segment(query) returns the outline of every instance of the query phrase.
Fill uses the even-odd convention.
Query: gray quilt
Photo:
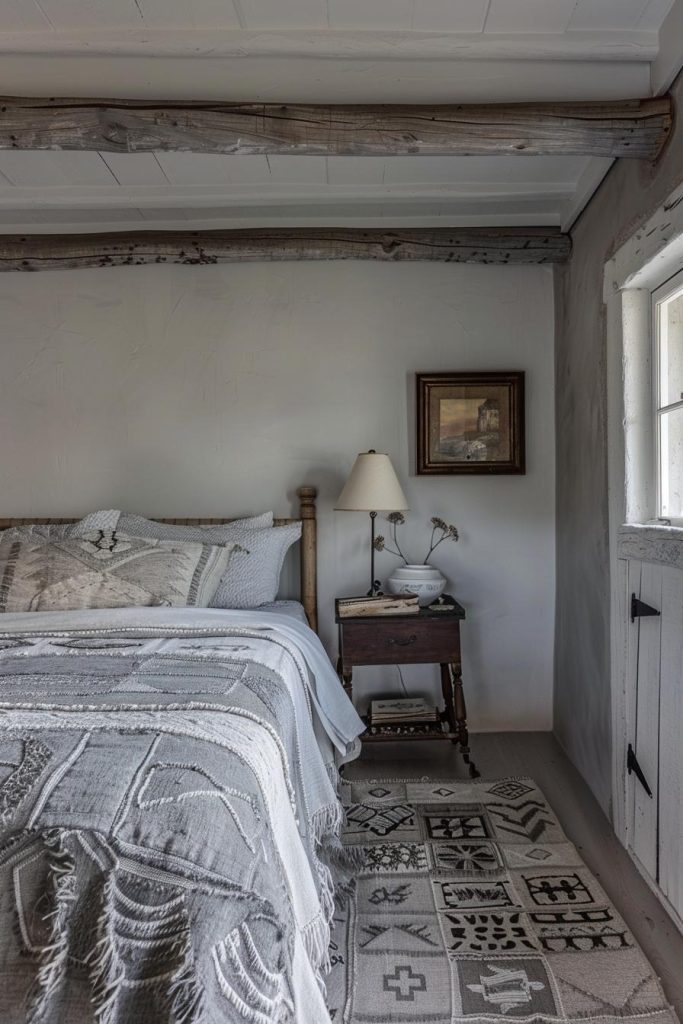
[[[225,612],[146,609],[133,612],[2,616],[0,631],[0,1020],[5,1024],[91,1021],[100,1024],[327,1022],[323,993],[334,888],[348,879],[338,837],[341,820],[332,750],[350,748],[361,727],[331,669],[325,672],[318,641],[305,627],[279,617]]]

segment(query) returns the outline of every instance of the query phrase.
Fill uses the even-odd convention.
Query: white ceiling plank
[[[121,186],[162,186],[168,184],[168,180],[163,171],[154,153],[107,153],[99,154]]]
[[[25,55],[0,58],[0,95],[82,95],[171,100],[219,100],[307,103],[313,95],[318,103],[403,103],[458,102],[535,102],[541,95],[545,101],[612,99],[650,95],[649,63],[640,61],[486,60],[362,61],[310,60],[269,60],[267,77],[264,73],[265,61],[260,59],[229,60],[172,58],[155,60],[140,57],[105,60],[95,57],[42,58]]]
[[[501,184],[513,192],[517,187],[532,183],[536,187],[560,183],[565,187],[571,188],[583,171],[585,159],[580,157],[516,157],[512,160],[496,157],[439,157],[417,156],[413,157],[393,157],[386,159],[383,180],[385,184],[413,183],[417,185],[440,183],[447,184],[454,188],[460,183],[470,183],[483,189],[489,184]]]
[[[175,185],[194,185],[199,186],[247,183],[260,184],[269,182],[271,175],[266,156],[232,156],[171,152],[156,154],[159,163],[169,182]]]
[[[419,0],[414,6],[412,25],[413,30],[464,33],[479,33],[483,31],[490,0],[461,0],[444,4],[444,0]]]
[[[169,60],[175,57],[193,57],[193,71],[200,61],[230,59],[241,67],[249,60],[312,59],[339,62],[382,60],[477,62],[492,60],[569,60],[617,62],[622,60],[649,61],[656,56],[659,42],[656,25],[648,29],[569,31],[522,31],[494,32],[401,29],[261,30],[239,30],[214,27],[193,29],[150,26],[139,20],[136,26],[37,30],[29,32],[13,30],[0,31],[0,55],[41,55],[55,59],[70,56],[142,57]],[[298,69],[300,75],[315,83],[315,68],[312,78],[307,67]],[[412,22],[421,18],[421,6],[412,13]],[[381,21],[370,9],[366,18]],[[557,0],[549,0],[551,15]],[[270,78],[273,65],[269,64],[266,69]],[[523,0],[525,4],[541,0]]]
[[[31,209],[24,211],[19,209],[11,211],[12,217],[3,217],[2,221],[5,225],[12,219],[16,222],[20,221],[24,216],[29,215],[33,224],[35,232],[44,232],[49,230],[48,225],[58,226],[60,231],[74,231],[93,230],[92,224],[94,217],[94,210],[87,208],[72,210],[66,210],[58,208],[50,208],[38,211]],[[105,209],[98,210],[96,216],[101,220],[106,220],[114,229],[124,230],[127,225],[140,227],[141,216],[138,210],[132,208],[120,209]],[[7,233],[12,229],[6,227]]]
[[[169,29],[173,28],[185,30],[208,28],[218,28],[222,30],[240,30],[240,22],[232,0],[185,0],[181,3],[176,0],[137,0],[145,25],[155,28]]]
[[[637,24],[638,29],[650,31],[658,31],[672,8],[674,4],[675,0],[650,0],[640,17]]]
[[[43,186],[0,186],[0,209],[17,209],[28,207],[37,210],[60,208],[68,211],[92,207],[115,209],[204,208],[245,202],[266,207],[300,205],[315,205],[324,207],[334,202],[363,203],[369,200],[380,201],[391,198],[396,203],[419,200],[430,200],[437,196],[452,200],[461,199],[474,202],[492,197],[507,197],[511,200],[518,196],[539,195],[559,195],[570,198],[576,186],[575,180],[509,182],[491,177],[490,181],[381,182],[372,186],[351,184],[336,186],[307,184],[302,182],[254,184],[173,185],[162,188],[140,186],[132,187],[92,187],[74,186],[50,189]]]
[[[240,0],[246,28],[250,30],[273,30],[324,29],[328,28],[327,13],[327,5],[325,0],[297,0],[293,2],[285,3],[281,0]]]
[[[328,180],[331,186],[356,185],[376,186],[382,183],[386,158],[382,157],[367,157],[361,158],[350,156],[330,156],[328,160]]]
[[[274,155],[268,157],[268,162],[272,184],[323,184],[327,182],[326,158],[322,156]]]
[[[44,30],[49,28],[50,24],[49,20],[39,6],[31,0],[0,0],[0,21],[1,31],[18,30],[22,32],[28,30]]]
[[[62,185],[67,186],[110,186],[117,181],[97,152],[31,151],[8,150],[0,152],[0,172],[15,185],[50,187]]]
[[[143,25],[142,15],[134,0],[36,0],[41,9],[54,27],[59,30],[68,29],[84,30],[82,29],[139,28]]]
[[[331,29],[354,30],[370,30],[388,32],[403,31],[412,29],[414,0],[328,0],[329,24]]]
[[[683,37],[683,2],[677,0],[669,12],[661,29],[661,46],[657,57],[652,65],[652,78],[651,82],[653,94],[659,95],[668,90],[680,71],[683,58],[680,41]]]
[[[31,208],[19,208],[9,211],[0,211],[0,223],[6,232],[20,231],[30,223],[32,232],[48,232],[56,229],[61,232],[107,230],[99,224],[110,223],[113,229],[143,228],[147,223],[157,229],[172,228],[174,224],[187,229],[243,227],[302,226],[310,225],[375,226],[379,221],[394,227],[407,226],[487,225],[502,226],[508,224],[557,226],[566,197],[561,195],[531,196],[520,195],[514,202],[493,197],[474,202],[438,196],[397,203],[384,199],[361,202],[342,200],[323,205],[312,204],[273,205],[267,208],[244,201],[223,204],[208,208],[159,208],[152,210],[133,208],[111,210],[94,205],[72,213],[56,208],[42,211],[38,220]]]
[[[137,212],[142,220],[152,222],[164,221],[169,219],[169,209],[160,209],[145,207],[137,208]],[[173,218],[178,221],[187,221],[188,217],[185,209],[173,208]],[[158,225],[155,223],[155,227]]]
[[[563,230],[569,230],[574,222],[591,198],[614,162],[610,159],[600,158],[585,158],[582,172],[577,179],[573,194],[566,199],[563,207],[561,223]]]
[[[572,15],[576,0],[511,0],[491,0],[485,26],[485,33],[520,33],[530,35],[537,33],[561,33],[566,29]]]
[[[636,27],[648,4],[648,0],[584,0],[577,0],[576,5],[568,26],[569,30],[574,31],[617,30],[628,30]]]

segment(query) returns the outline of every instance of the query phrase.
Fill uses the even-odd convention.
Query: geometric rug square
[[[393,913],[423,912],[432,905],[430,878],[426,873],[421,875],[413,874],[380,880],[375,874],[362,876],[356,880],[355,903],[358,914],[376,913],[379,909],[386,915]]]
[[[612,952],[599,951],[587,956],[578,956],[574,953],[555,954],[548,957],[562,1001],[569,1017],[589,1017],[601,1015],[633,1016],[650,1013],[666,1007],[666,1000],[647,960],[639,949],[633,948],[624,951]]]
[[[381,841],[390,835],[394,839],[417,840],[421,838],[414,807],[405,803],[398,804],[373,802],[349,804],[345,809],[346,821],[343,832],[343,838],[348,843],[362,843],[375,840]]]
[[[537,867],[511,871],[510,875],[521,897],[523,905],[534,911],[563,907],[586,907],[600,905],[607,901],[607,897],[590,872],[584,867],[554,865],[548,868],[541,864]]]
[[[538,1015],[556,1018],[559,1014],[548,972],[541,958],[522,958],[475,960],[462,960],[457,967],[457,972],[463,1016],[480,1016],[493,1014],[508,1018]]]
[[[432,840],[486,839],[492,837],[492,830],[487,820],[484,806],[455,804],[426,804],[418,807],[419,815],[422,825],[425,839]]]
[[[328,1005],[334,1024],[490,1024],[516,1018],[531,1024],[562,1021],[577,1024],[677,1024],[659,982],[625,924],[564,833],[533,779],[509,778],[491,782],[430,779],[412,783],[388,781],[342,782],[342,796],[349,818],[343,841],[365,857],[353,890],[335,912],[330,950],[332,969],[326,981]]]
[[[447,872],[455,877],[479,878],[500,873],[503,866],[501,854],[496,844],[487,840],[454,840],[447,842],[434,842],[427,844],[433,870],[441,874]]]

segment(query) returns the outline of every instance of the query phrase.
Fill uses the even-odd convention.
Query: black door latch
[[[652,798],[653,795],[631,744],[629,742],[627,753],[627,766],[628,774],[634,773],[650,798]]]
[[[647,604],[639,600],[633,592],[631,598],[631,622],[634,622],[637,617],[659,616],[661,614],[658,610]]]

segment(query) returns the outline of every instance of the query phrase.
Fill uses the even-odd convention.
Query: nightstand
[[[336,601],[336,619],[339,629],[339,649],[338,672],[348,696],[352,697],[353,668],[368,665],[439,664],[444,705],[438,723],[416,726],[409,732],[405,726],[384,726],[362,735],[363,742],[371,742],[436,739],[447,740],[459,745],[471,777],[478,777],[479,773],[471,760],[461,670],[460,622],[465,619],[465,610],[454,598],[444,597],[445,605],[421,608],[418,614],[401,615],[340,617]]]

